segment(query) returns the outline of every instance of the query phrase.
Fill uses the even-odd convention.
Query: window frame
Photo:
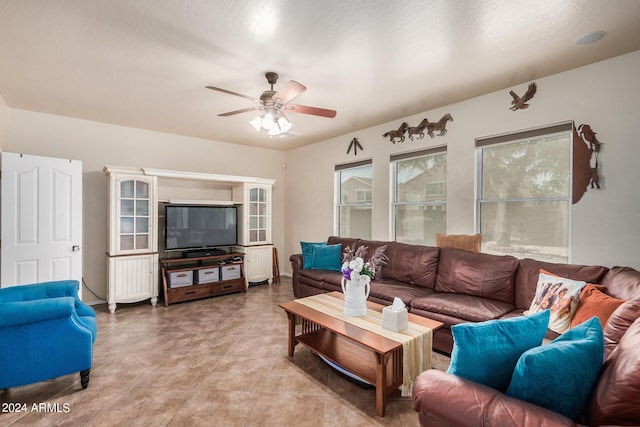
[[[447,174],[445,170],[445,179],[429,183],[426,185],[432,185],[436,183],[443,184],[444,193],[435,194],[432,196],[443,196],[435,200],[425,201],[398,201],[398,197],[399,193],[398,188],[398,164],[403,161],[419,159],[419,158],[444,155],[446,162],[444,167],[448,167],[447,146],[444,145],[423,150],[409,152],[397,154],[390,157],[390,167],[391,181],[390,186],[391,190],[390,207],[390,234],[393,240],[397,242],[397,213],[398,207],[407,206],[421,206],[426,208],[425,211],[430,207],[442,206],[445,213],[445,229],[441,232],[446,233],[447,187]],[[435,234],[434,236],[434,247],[435,245]]]
[[[370,167],[372,177],[373,179],[373,166],[372,159],[367,159],[365,160],[335,165],[334,174],[334,189],[335,193],[334,200],[334,235],[342,237],[357,237],[355,236],[343,236],[340,234],[341,226],[340,220],[341,216],[341,208],[356,207],[368,207],[373,220],[373,183],[367,193],[370,195],[369,200],[360,201],[359,194],[364,190],[356,190],[356,203],[350,203],[342,200],[342,172],[361,168]],[[373,229],[372,228],[369,232],[371,237]],[[370,237],[366,237],[366,239],[370,239]]]
[[[566,251],[567,255],[564,261],[549,261],[570,263],[572,258],[572,219],[573,180],[574,166],[573,157],[574,137],[573,133],[574,125],[571,121],[546,126],[489,137],[476,138],[475,143],[476,169],[476,201],[475,205],[476,213],[475,229],[477,233],[482,233],[482,204],[487,203],[565,202],[567,203],[566,235],[567,239]],[[517,143],[522,141],[545,137],[552,137],[564,133],[568,133],[569,142],[568,147],[569,155],[568,192],[566,196],[531,197],[513,198],[491,198],[483,199],[483,149],[489,147]],[[525,258],[534,258],[533,254],[524,253]],[[482,242],[482,251],[485,252],[485,238]],[[518,253],[511,253],[510,255],[518,257]]]

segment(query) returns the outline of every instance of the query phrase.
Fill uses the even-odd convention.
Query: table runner
[[[377,334],[402,344],[403,348],[403,375],[402,396],[411,396],[413,384],[418,374],[431,368],[432,332],[430,328],[410,322],[407,330],[396,332],[386,329],[381,326],[382,313],[368,308],[367,316],[359,317],[348,316],[343,313],[344,301],[326,294],[320,294],[295,300],[297,302],[353,325]]]

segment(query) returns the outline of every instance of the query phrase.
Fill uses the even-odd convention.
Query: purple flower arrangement
[[[369,282],[375,278],[376,271],[381,265],[386,264],[388,260],[385,254],[387,246],[385,245],[376,249],[376,250],[367,262],[363,262],[369,248],[360,245],[355,251],[348,246],[344,252],[342,268],[342,274],[344,278],[363,285]]]

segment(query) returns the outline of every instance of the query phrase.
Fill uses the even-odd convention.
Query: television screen
[[[233,245],[237,244],[237,207],[167,205],[165,209],[165,250],[185,249],[208,248]]]

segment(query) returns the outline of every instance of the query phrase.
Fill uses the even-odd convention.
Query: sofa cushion
[[[297,272],[298,276],[298,280],[302,282],[307,283],[317,284],[318,288],[322,288],[322,282],[325,275],[329,273],[333,273],[341,276],[341,274],[337,272],[332,272],[325,270],[318,270],[309,269],[305,270],[300,270]]]
[[[514,276],[518,266],[518,259],[511,256],[501,256],[479,253],[475,253],[453,248],[440,248],[440,255],[438,269],[438,275],[436,279],[436,291],[452,292],[489,298],[507,303],[514,304]]]
[[[533,348],[525,352],[518,361],[506,394],[562,414],[576,421],[583,413],[602,364],[604,351],[602,330],[598,318],[594,317],[560,336],[549,344]]]
[[[501,391],[505,391],[509,384],[512,373],[520,356],[527,350],[540,345],[546,332],[549,321],[550,311],[545,311],[528,316],[474,323],[468,323],[453,325],[451,329],[454,340],[451,362],[448,372],[491,387]]]
[[[640,299],[640,272],[628,267],[613,267],[604,277],[601,283],[607,287],[607,293],[614,297],[626,300]]]
[[[442,315],[449,316],[466,321],[478,322],[497,319],[503,316],[514,309],[513,305],[499,301],[470,295],[436,291],[428,295],[413,299],[410,304],[411,308],[422,312],[437,313]]]
[[[341,272],[326,272],[322,277],[322,283],[320,284],[321,288],[327,292],[336,291],[342,292],[342,288],[341,284],[343,276]]]
[[[601,370],[599,380],[591,399],[588,416],[589,425],[616,425],[623,426],[640,425],[640,374],[640,324],[640,319],[636,319],[634,323],[630,326],[620,341],[616,349],[605,362]]]
[[[355,249],[356,245],[361,240],[357,238],[342,237],[336,236],[331,236],[327,239],[327,243],[328,245],[335,244],[342,244],[344,250],[348,247],[352,248],[350,249]]]
[[[599,318],[603,330],[605,329],[610,316],[625,300],[614,298],[608,295],[604,291],[605,287],[588,283],[581,291],[577,309],[571,321],[571,327],[574,327],[594,316]]]
[[[521,309],[528,309],[530,306],[535,294],[540,270],[542,269],[553,274],[575,280],[584,281],[588,283],[602,283],[603,278],[608,270],[606,267],[598,266],[588,266],[568,264],[551,263],[530,259],[521,259],[516,273],[515,282],[515,306]],[[618,297],[617,295],[611,294]]]
[[[398,297],[404,302],[406,306],[409,306],[411,301],[416,298],[431,294],[435,290],[397,281],[385,279],[370,282],[370,299],[376,300],[383,304],[392,304],[394,297]]]
[[[617,346],[619,342],[631,324],[640,317],[640,300],[631,300],[622,304],[611,314],[604,330],[605,353],[607,358]]]
[[[569,329],[572,318],[578,305],[579,297],[581,290],[586,284],[584,281],[576,281],[550,274],[543,270],[540,271],[535,296],[527,313],[534,313],[549,309],[551,313],[549,324],[549,329],[558,333],[562,333]]]
[[[439,249],[434,247],[423,246],[400,243],[390,243],[386,252],[388,263],[383,272],[383,278],[390,279],[418,286],[434,289],[438,269]]]

